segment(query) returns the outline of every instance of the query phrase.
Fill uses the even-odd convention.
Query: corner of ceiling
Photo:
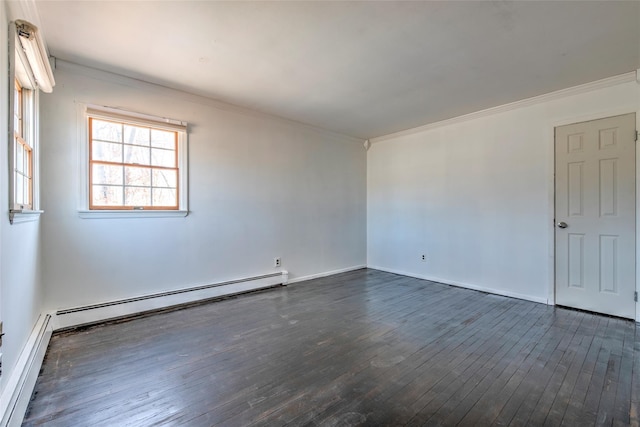
[[[41,29],[41,22],[37,6],[35,0],[22,0],[18,1],[7,1],[9,19],[12,21],[19,19],[25,20],[31,23]]]

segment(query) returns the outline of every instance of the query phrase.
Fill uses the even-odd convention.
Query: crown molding
[[[423,132],[426,131],[472,120],[492,115],[542,103],[563,98],[569,96],[576,95],[635,81],[640,78],[640,70],[639,70],[580,85],[521,100],[506,104],[443,120],[417,127],[369,139],[371,143],[375,143]]]

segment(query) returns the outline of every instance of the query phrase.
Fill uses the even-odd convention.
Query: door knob
[[[557,225],[558,227],[563,229],[568,227],[568,224],[564,222],[558,222]]]

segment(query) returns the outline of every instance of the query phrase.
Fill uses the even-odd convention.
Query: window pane
[[[18,135],[23,136],[22,124],[21,121],[22,109],[21,94],[20,90],[16,87],[14,87],[14,130]]]
[[[125,206],[151,206],[151,188],[125,187]]]
[[[170,207],[177,206],[177,189],[163,189],[153,188],[153,206],[166,206]]]
[[[30,185],[31,181],[31,180],[27,178],[23,178],[23,200],[25,205],[31,205]]]
[[[164,187],[177,188],[177,170],[165,170],[153,169],[153,187]]]
[[[150,165],[149,155],[150,157],[150,149],[145,147],[137,146],[125,145],[124,148],[124,163]]]
[[[149,168],[125,167],[125,185],[146,186],[151,186],[151,171]]]
[[[92,122],[92,135],[93,139],[96,139],[106,141],[122,142],[122,124],[109,122],[93,119]]]
[[[124,125],[124,142],[128,144],[143,145],[149,146],[150,133],[150,129],[146,128],[128,125]]]
[[[28,178],[31,178],[31,160],[32,152],[29,150],[25,149],[24,151],[24,155],[23,172]]]
[[[152,154],[151,155],[152,159],[151,164],[155,166],[176,167],[175,151],[171,150],[155,149],[151,149]]]
[[[122,144],[104,142],[94,141],[92,143],[92,159],[94,160],[114,162],[122,162],[122,154],[123,148]]]
[[[25,204],[24,194],[23,190],[24,184],[24,179],[22,175],[20,174],[15,174],[16,183],[15,184],[15,193],[16,199],[15,203],[18,204]]]
[[[121,166],[104,165],[100,164],[94,164],[92,170],[92,183],[95,184],[123,185],[123,167]]]
[[[19,172],[24,172],[24,148],[22,144],[18,142],[16,142],[16,159],[14,167]]]
[[[175,149],[176,136],[175,132],[164,131],[160,130],[152,129],[151,134],[152,141],[151,142],[152,146],[160,148]]]
[[[115,186],[107,186],[93,185],[92,200],[92,204],[96,206],[122,206],[123,200],[123,187]]]

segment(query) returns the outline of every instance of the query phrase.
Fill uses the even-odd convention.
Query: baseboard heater
[[[288,271],[281,272],[239,279],[182,289],[95,304],[55,311],[54,331],[132,315],[139,313],[161,309],[177,305],[241,293],[278,285],[286,285],[288,280]]]

